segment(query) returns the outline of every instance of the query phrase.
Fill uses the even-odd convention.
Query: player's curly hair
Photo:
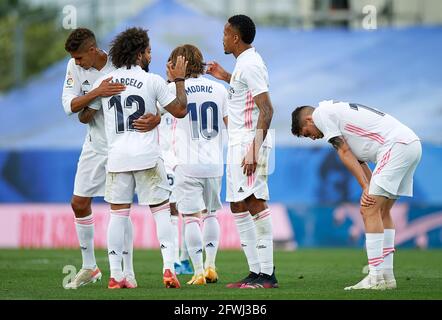
[[[139,53],[143,53],[149,45],[149,38],[147,34],[147,30],[140,28],[130,28],[117,35],[115,39],[112,41],[110,51],[109,53],[113,64],[116,68],[120,68],[124,66],[128,68],[137,64],[137,58]]]
[[[186,77],[197,77],[200,75],[204,74],[204,69],[205,65],[201,51],[195,46],[190,44],[184,44],[186,45],[179,46],[174,49],[170,55],[168,61],[172,61],[173,64],[175,64],[178,56],[184,56],[188,63],[186,70]]]
[[[90,30],[86,28],[77,28],[71,32],[67,39],[65,43],[65,50],[70,53],[75,52],[81,51],[91,46],[96,46],[96,39],[94,33]]]
[[[300,136],[302,127],[303,127],[303,119],[304,115],[308,112],[313,112],[311,111],[315,109],[311,106],[300,106],[295,109],[292,113],[292,123],[291,130],[292,134],[298,137]]]
[[[255,37],[256,32],[256,28],[254,23],[251,18],[245,15],[234,15],[228,19],[228,23],[232,26],[239,31],[241,38],[242,41],[247,44],[251,44],[253,41]]]

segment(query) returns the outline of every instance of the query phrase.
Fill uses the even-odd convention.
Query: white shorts
[[[138,204],[143,205],[157,205],[169,199],[170,193],[170,189],[162,159],[159,159],[156,166],[152,168],[138,171],[115,173],[107,173],[106,180],[105,201],[112,204],[132,204],[135,193],[138,195]]]
[[[420,141],[415,141],[409,144],[395,143],[383,156],[382,160],[378,162],[375,168],[370,182],[369,193],[371,195],[375,195],[384,196],[391,199],[396,199],[400,196],[404,196],[413,197],[413,176],[422,154],[422,149]]]
[[[208,212],[216,211],[222,208],[220,197],[221,185],[221,177],[200,178],[185,176],[180,170],[178,166],[176,170],[176,184],[173,192],[176,198],[178,211],[183,214],[191,214],[200,212],[207,209]]]
[[[88,144],[84,144],[81,154],[78,161],[76,175],[75,174],[74,190],[73,194],[82,197],[93,197],[104,196],[105,192],[106,171],[107,155],[94,152]]]
[[[247,198],[253,194],[258,199],[269,200],[269,193],[267,181],[268,181],[269,159],[271,148],[265,147],[261,147],[259,153],[258,164],[255,173],[250,176],[245,175],[241,166],[241,163],[248,150],[248,145],[237,145],[229,146],[227,156],[226,181],[226,202],[240,202]]]

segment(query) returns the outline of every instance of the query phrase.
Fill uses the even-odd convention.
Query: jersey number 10
[[[207,101],[203,103],[198,108],[196,103],[189,103],[187,106],[189,117],[191,129],[191,133],[192,139],[199,139],[201,135],[205,139],[209,140],[214,138],[218,135],[219,131],[219,126],[218,107],[216,103],[211,101]],[[209,110],[211,115],[211,125],[209,129]]]

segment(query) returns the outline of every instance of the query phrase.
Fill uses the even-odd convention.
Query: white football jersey
[[[115,68],[108,57],[106,65],[100,70],[98,70],[92,67],[87,70],[75,64],[75,59],[70,59],[68,63],[65,80],[63,88],[62,99],[63,106],[66,114],[71,115],[71,101],[75,98],[86,94],[93,89],[91,88],[97,79],[115,70]],[[99,110],[88,125],[88,129],[84,144],[89,144],[94,152],[102,154],[107,154],[107,146],[104,125],[103,111]]]
[[[198,178],[219,177],[223,175],[223,145],[222,134],[224,126],[223,122],[223,118],[227,116],[227,91],[224,86],[217,82],[202,76],[199,77],[186,79],[185,84],[188,113],[183,119],[176,119],[176,126],[173,130],[173,147],[176,153],[178,163],[184,175]],[[176,86],[172,82],[169,86],[170,91],[174,94],[176,93]]]
[[[169,174],[173,173],[177,163],[176,153],[175,149],[174,132],[176,128],[177,122],[176,118],[171,115],[170,113],[166,112],[162,117],[160,125],[158,126],[159,132],[159,140],[161,151],[162,156],[167,173]]]
[[[376,163],[380,160],[379,158],[395,143],[401,143],[408,144],[419,139],[417,135],[409,128],[393,117],[376,109],[359,104],[343,102],[323,101],[319,105],[313,112],[313,120],[316,126],[324,135],[324,139],[328,141],[332,138],[338,136],[343,136],[357,159],[361,161],[370,161]]]
[[[228,97],[229,137],[229,145],[244,144],[248,144],[252,142],[256,134],[257,123],[260,111],[254,102],[253,98],[262,93],[269,91],[269,79],[267,69],[261,57],[256,51],[256,49],[252,47],[241,53],[237,58],[236,64],[231,77]],[[271,139],[269,130],[264,145],[270,146]]]
[[[159,142],[158,128],[145,133],[133,129],[133,121],[146,113],[157,114],[157,101],[162,108],[172,102],[176,98],[169,90],[164,79],[155,74],[147,73],[139,66],[133,66],[129,69],[124,66],[110,73],[105,77],[113,77],[112,82],[123,83],[127,87],[121,94],[100,99],[89,107],[98,110],[103,108],[106,135],[108,144],[108,161],[107,166],[108,172],[124,172],[141,170],[154,167],[161,154]],[[103,79],[98,79],[94,86],[98,86]]]

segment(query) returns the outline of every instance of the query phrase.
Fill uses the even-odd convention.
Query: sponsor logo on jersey
[[[109,255],[117,255],[117,254],[113,249],[112,251],[107,254]]]

